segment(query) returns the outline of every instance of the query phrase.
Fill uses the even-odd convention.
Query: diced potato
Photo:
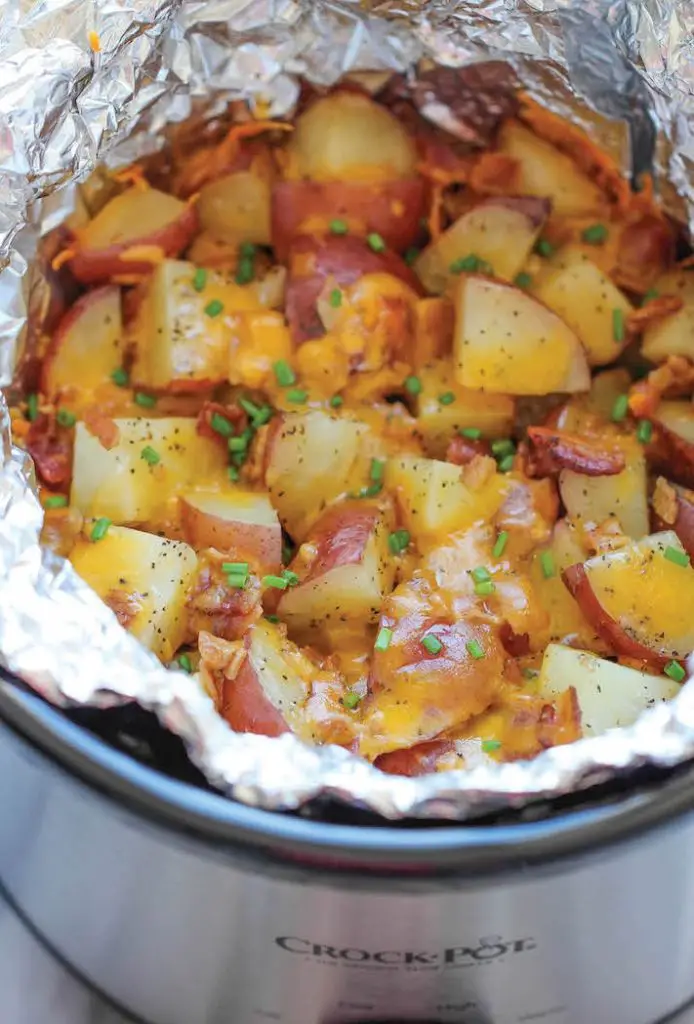
[[[607,206],[606,198],[595,183],[582,172],[570,157],[562,153],[552,145],[515,121],[508,121],[502,126],[498,140],[498,150],[518,162],[518,172],[515,183],[516,190],[519,194],[549,198],[552,202],[553,213],[562,216],[576,216],[605,213]]]
[[[666,400],[659,403],[656,414],[654,418],[672,432],[691,444],[694,444],[694,406],[691,401]]]
[[[577,336],[555,313],[520,289],[501,282],[477,275],[462,275],[456,295],[456,327],[454,345],[457,379],[463,386],[489,392],[518,395],[543,395],[555,392],[576,392],[589,390],[590,378],[585,352]]]
[[[649,327],[644,333],[641,351],[646,358],[657,363],[665,360],[668,356],[679,355],[694,360],[694,271],[690,269],[669,271],[657,281],[655,288],[660,296],[675,295],[683,300],[684,305],[678,312],[667,317]]]
[[[422,252],[415,263],[415,270],[429,292],[442,295],[454,283],[456,275],[451,266],[459,259],[474,256],[490,265],[495,277],[511,282],[523,267],[534,245],[549,211],[549,204],[530,197],[501,197],[483,201],[465,213]]]
[[[232,336],[229,350],[228,383],[255,389],[271,389],[277,387],[273,368],[277,361],[292,361],[293,348],[289,329],[282,314],[268,310],[241,313],[233,316],[231,326]]]
[[[195,420],[179,417],[157,419],[119,419],[114,421],[119,431],[119,442],[109,451],[79,422],[75,429],[72,486],[70,500],[86,517],[106,517],[116,523],[130,524],[152,523],[165,514],[167,503],[178,493],[196,485],[203,485],[225,477],[227,463],[225,453],[221,446],[197,433]],[[142,453],[147,448],[160,458],[154,465]]]
[[[234,171],[204,186],[201,190],[196,205],[201,227],[212,232],[219,238],[232,243],[247,242],[265,246],[271,244],[270,210],[273,176],[273,163],[269,152],[265,151],[262,155],[257,156],[250,169]]]
[[[256,289],[250,286],[240,286],[223,274],[207,270],[202,287],[195,288],[196,267],[189,262],[168,260],[160,264],[152,275],[130,331],[130,335],[136,347],[132,378],[138,385],[155,389],[170,389],[178,391],[195,391],[227,380],[231,342],[234,332],[234,314],[261,309]]]
[[[43,363],[41,388],[46,395],[69,404],[73,392],[90,392],[109,379],[111,374],[122,364],[122,326],[120,289],[114,286],[105,286],[90,291],[80,298],[63,318],[55,331]]]
[[[475,490],[463,483],[463,473],[460,467],[446,462],[409,456],[395,456],[388,461],[385,472],[385,486],[396,496],[406,526],[418,543],[424,547],[439,542],[454,530],[466,529],[476,522],[488,522],[500,507],[509,489],[509,482],[502,474],[494,473]]]
[[[69,557],[76,571],[114,611],[123,625],[165,662],[169,660],[184,641],[186,632],[185,605],[187,591],[197,564],[195,552],[186,544],[165,539],[152,534],[112,525],[103,539],[95,542],[85,538],[78,541]]]
[[[417,426],[422,437],[426,454],[436,458],[444,458],[449,443],[457,431],[464,428],[476,428],[481,430],[484,437],[495,438],[507,436],[511,433],[515,406],[513,399],[506,395],[489,394],[461,387],[455,379],[451,362],[439,361],[422,368],[418,375],[422,385],[421,391],[417,397]],[[447,400],[450,395],[454,395],[454,401]],[[446,401],[441,402],[441,396],[446,396]]]
[[[267,573],[275,572],[280,568],[282,553],[282,538],[280,522],[267,494],[241,490],[210,490],[198,489],[180,496],[181,518],[185,538],[197,550],[210,547],[233,554],[235,560],[247,560]]]
[[[539,682],[539,693],[548,699],[553,699],[572,686],[576,692],[580,708],[583,736],[596,736],[612,728],[632,725],[645,709],[659,702],[673,699],[680,690],[679,684],[664,676],[654,676],[601,658],[591,653],[556,644],[550,644],[545,651]]]
[[[570,246],[561,250],[533,279],[532,293],[563,319],[579,338],[584,346],[590,366],[598,366],[614,362],[628,342],[626,326],[628,316],[633,310],[631,303],[612,282],[579,248]]]
[[[364,424],[346,417],[336,417],[318,409],[303,413],[291,413],[283,415],[279,428],[271,439],[267,459],[266,483],[272,502],[289,534],[297,541],[302,541],[310,527],[328,504],[353,486],[358,489],[362,482],[354,475],[362,444],[369,428]]]
[[[593,378],[590,391],[583,401],[585,407],[589,413],[593,413],[610,422],[615,402],[622,394],[627,394],[632,382],[628,371],[622,367],[599,372]]]
[[[646,535],[649,529],[649,519],[647,499],[647,467],[643,447],[635,438],[628,436],[614,436],[613,443],[625,454],[626,468],[616,475],[590,477],[567,470],[562,470],[559,477],[560,495],[570,518],[583,524],[599,524],[611,516],[615,516],[624,532],[636,540]]]

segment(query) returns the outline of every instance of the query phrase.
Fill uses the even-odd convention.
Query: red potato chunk
[[[232,554],[235,561],[248,561],[262,572],[273,573],[280,567],[282,556],[282,532],[279,520],[266,494],[240,490],[231,491],[199,490],[183,495],[180,499],[182,525],[185,538],[195,549],[212,547]]]
[[[44,394],[53,397],[69,397],[71,390],[90,391],[109,380],[111,375],[122,363],[122,326],[120,289],[114,286],[105,286],[88,292],[75,302],[59,323],[53,335],[42,365],[41,388]]]

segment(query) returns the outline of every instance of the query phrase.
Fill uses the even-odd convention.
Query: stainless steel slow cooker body
[[[82,979],[134,1018],[149,1024],[336,1024],[371,1021],[455,1022],[459,1024],[654,1024],[694,997],[694,773],[681,774],[621,800],[528,823],[474,827],[366,827],[338,825],[255,810],[169,778],[115,750],[34,697],[0,682],[0,889],[48,948]]]

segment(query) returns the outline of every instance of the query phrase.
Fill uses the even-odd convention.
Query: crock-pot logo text
[[[343,947],[319,943],[296,936],[280,936],[275,939],[277,946],[290,953],[320,959],[356,963],[368,963],[389,966],[434,966],[447,967],[487,963],[512,955],[530,951],[536,949],[536,941],[531,936],[507,941],[498,936],[492,936],[479,939],[473,944],[452,946],[438,951],[386,949],[380,950],[368,950],[355,947]]]

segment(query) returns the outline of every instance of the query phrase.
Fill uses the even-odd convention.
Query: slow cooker
[[[0,886],[4,897],[67,968],[133,1020],[150,1024],[335,1024],[408,1021],[467,1024],[653,1024],[685,1005],[694,995],[694,846],[694,772],[688,769],[578,808],[558,808],[533,820],[504,821],[472,826],[398,826],[345,822],[334,811],[324,820],[265,812],[229,800],[132,758],[5,679],[0,686]]]

